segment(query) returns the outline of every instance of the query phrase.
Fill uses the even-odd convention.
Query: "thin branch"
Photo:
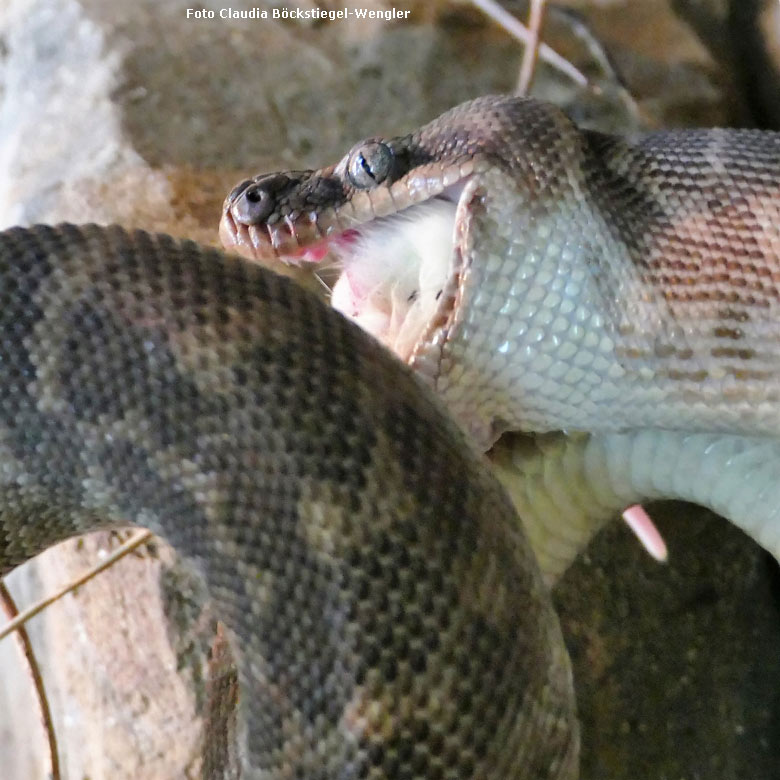
[[[48,606],[69,592],[82,585],[153,537],[150,531],[144,529],[136,532],[124,543],[102,561],[52,595],[43,599],[21,613],[7,623],[0,631],[0,641],[32,617],[36,615]]]
[[[494,0],[471,0],[472,4],[477,7],[511,34],[527,46],[531,43],[533,35],[518,19],[508,12]],[[589,89],[596,93],[600,93],[600,88],[596,85],[591,83],[583,73],[561,55],[545,43],[541,42],[538,48],[538,54],[541,59],[579,85]]]
[[[562,22],[566,24],[570,33],[585,46],[589,54],[599,67],[607,84],[614,86],[617,97],[623,104],[635,122],[643,123],[649,127],[657,124],[654,118],[646,115],[629,90],[622,75],[613,62],[603,43],[593,32],[580,14],[572,10],[554,6],[548,6],[548,14],[557,16]],[[602,94],[606,91],[601,87]]]
[[[28,634],[24,626],[20,625],[16,634],[21,649],[25,657],[39,704],[41,717],[49,748],[51,775],[52,780],[61,780],[56,733],[48,700],[39,666]],[[18,609],[12,596],[4,582],[0,579],[0,602],[7,617],[12,621],[19,615]]]
[[[535,71],[539,52],[539,42],[541,29],[543,21],[546,0],[530,0],[528,27],[530,38],[524,49],[517,89],[517,95],[528,95]]]

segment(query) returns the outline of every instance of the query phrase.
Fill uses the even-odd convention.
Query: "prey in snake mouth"
[[[462,155],[443,162],[436,152],[409,136],[390,140],[372,138],[357,144],[337,165],[316,171],[291,171],[259,176],[241,183],[226,197],[219,234],[225,247],[266,265],[278,261],[288,265],[339,270],[331,294],[331,305],[375,337],[405,362],[410,362],[418,346],[429,343],[451,313],[457,288],[459,259],[455,247],[460,226],[458,205],[470,180],[488,162],[478,156]]]

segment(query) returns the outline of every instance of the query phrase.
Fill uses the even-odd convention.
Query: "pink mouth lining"
[[[336,245],[343,247],[353,244],[360,233],[354,229],[347,229],[342,233],[324,238],[312,244],[290,251],[286,251],[283,256],[284,257],[299,259],[312,263],[319,263],[331,250]]]

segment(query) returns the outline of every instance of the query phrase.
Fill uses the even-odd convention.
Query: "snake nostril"
[[[243,181],[234,187],[230,192],[227,197],[227,202],[231,204],[235,201],[242,192],[252,185],[253,181],[248,179]]]
[[[240,185],[234,190],[235,196],[232,197],[231,211],[235,219],[239,222],[246,225],[256,224],[264,220],[273,212],[274,200],[266,189],[259,184],[250,182],[246,186]]]

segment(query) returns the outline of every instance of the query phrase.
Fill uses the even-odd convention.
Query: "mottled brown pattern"
[[[242,778],[257,779],[548,778],[575,778],[578,738],[569,665],[549,598],[507,498],[457,429],[410,372],[351,324],[287,280],[255,266],[187,242],[114,228],[60,226],[8,230],[0,239],[0,570],[5,571],[60,539],[105,525],[139,524],[162,534],[203,576],[233,643],[239,669]]]
[[[667,301],[686,302],[726,301],[750,306],[767,306],[779,297],[780,266],[776,263],[780,244],[780,208],[777,201],[775,183],[780,175],[780,135],[750,130],[701,130],[655,133],[636,144],[601,136],[597,145],[590,144],[593,156],[585,165],[589,195],[604,213],[608,213],[621,242],[631,250],[634,261],[645,269],[645,282],[659,287]]]

